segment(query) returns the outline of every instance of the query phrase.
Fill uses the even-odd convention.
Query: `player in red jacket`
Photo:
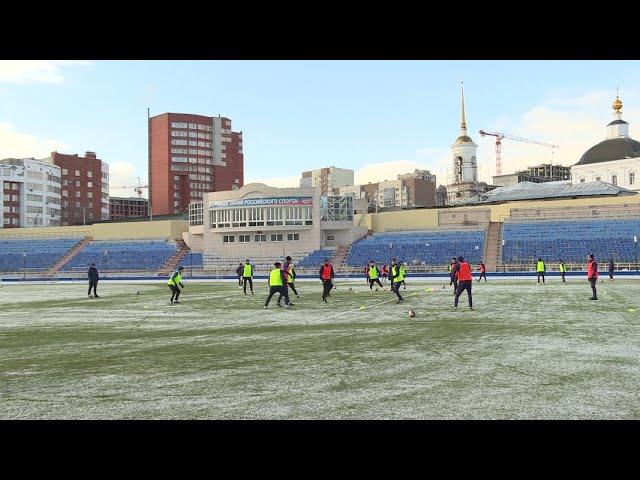
[[[596,285],[598,277],[598,265],[594,258],[594,254],[589,254],[587,257],[588,261],[587,266],[587,273],[588,281],[590,282],[593,295],[589,300],[598,300],[597,295],[596,289]]]
[[[323,284],[323,289],[322,302],[327,303],[326,297],[329,296],[329,293],[333,287],[332,279],[334,278],[334,271],[329,259],[328,257],[320,268],[319,274],[321,280]]]
[[[463,291],[467,291],[470,310],[473,310],[471,289],[473,281],[472,273],[470,264],[464,260],[462,256],[458,256],[458,261],[451,273],[457,275],[458,283],[458,287],[456,291],[454,302],[454,310],[457,310],[458,300]]]
[[[487,279],[486,274],[486,268],[485,264],[481,261],[480,260],[479,269],[480,275],[478,278],[477,282],[480,282],[482,278],[484,278],[486,283]]]

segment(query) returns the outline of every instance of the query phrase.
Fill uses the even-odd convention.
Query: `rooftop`
[[[573,184],[569,180],[559,181],[540,183],[522,182],[512,186],[502,187],[489,191],[468,199],[455,203],[458,205],[466,205],[485,204],[502,202],[524,200],[547,199],[574,197],[634,195],[636,192],[601,181]]]

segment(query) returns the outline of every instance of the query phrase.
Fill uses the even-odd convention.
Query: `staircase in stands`
[[[487,237],[485,245],[484,260],[487,272],[495,272],[502,255],[501,232],[502,234],[502,222],[490,222],[487,233]]]
[[[177,248],[176,253],[170,257],[167,261],[158,271],[156,275],[159,276],[168,275],[172,273],[178,266],[186,254],[190,252],[190,249],[183,240],[176,240]]]
[[[352,246],[356,243],[366,238],[372,234],[372,232],[370,229],[366,234],[354,241],[352,244],[344,246],[339,246],[337,250],[334,253],[331,259],[331,263],[333,267],[335,272],[337,273],[344,263],[350,251]]]
[[[60,269],[66,265],[70,261],[88,244],[94,239],[90,236],[85,236],[81,241],[74,246],[47,271],[44,275],[46,277],[51,277],[58,273]]]

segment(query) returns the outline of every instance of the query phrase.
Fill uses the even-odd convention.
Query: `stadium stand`
[[[346,260],[347,265],[354,266],[362,266],[371,260],[381,264],[389,263],[391,257],[396,257],[400,261],[405,261],[409,265],[438,265],[447,264],[452,256],[462,255],[472,263],[481,261],[484,250],[486,228],[474,228],[472,229],[441,229],[399,232],[387,232],[370,236],[354,244],[349,253]]]
[[[502,262],[507,263],[528,263],[540,258],[548,262],[557,262],[560,258],[567,262],[584,263],[587,254],[592,252],[601,263],[611,258],[617,261],[633,261],[635,257],[633,235],[640,237],[640,219],[584,219],[584,220],[516,222],[506,221],[503,227],[504,246],[502,252]]]
[[[190,252],[184,256],[180,264],[186,268],[191,267],[203,269],[203,254],[201,253]]]
[[[324,262],[325,258],[331,258],[334,250],[315,250],[310,253],[304,258],[297,262],[297,266],[301,268],[308,268],[319,267]]]
[[[25,269],[40,270],[44,271],[53,265],[72,248],[83,239],[80,237],[42,237],[30,239],[26,238],[6,240],[0,240],[0,271],[6,272],[19,271]]]
[[[60,270],[63,271],[70,271],[85,270],[93,261],[100,271],[151,271],[156,270],[163,266],[176,251],[176,243],[163,240],[124,240],[122,241],[94,241],[90,243]]]

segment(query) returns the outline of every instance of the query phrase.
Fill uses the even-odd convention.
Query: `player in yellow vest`
[[[290,303],[287,290],[285,287],[286,277],[281,267],[282,266],[280,262],[275,262],[274,266],[275,268],[270,272],[268,282],[270,289],[269,294],[265,302],[264,309],[267,309],[270,301],[272,297],[275,293],[279,293],[281,295],[278,299],[278,305],[281,306],[279,303],[281,298],[284,296],[285,302],[285,308],[289,308],[291,304]]]
[[[368,277],[370,290],[372,290],[374,283],[376,283],[381,287],[379,288],[383,288],[383,287],[379,279],[379,271],[374,261],[371,261],[367,271]]]
[[[545,282],[545,275],[546,267],[544,261],[540,258],[539,257],[536,265],[536,269],[538,277],[538,283],[540,283],[540,279],[541,277],[544,285]]]
[[[247,295],[246,288],[248,282],[250,286],[251,294],[254,295],[252,283],[253,267],[250,263],[249,259],[246,259],[246,262],[243,268],[242,276],[243,282],[244,294]]]
[[[168,281],[168,285],[172,293],[170,303],[172,304],[176,303],[180,303],[178,298],[181,292],[178,286],[179,285],[184,289],[184,283],[183,285],[181,273],[185,267],[181,266],[172,274]]]
[[[565,276],[567,269],[566,271],[566,266],[562,259],[560,261],[559,268],[562,278],[562,282],[565,283],[566,283]]]
[[[406,290],[406,281],[405,283],[406,275],[406,262],[400,262],[399,267],[399,269],[402,279],[400,283],[402,283],[404,289]]]
[[[404,299],[399,293],[400,286],[404,279],[404,277],[400,270],[400,266],[397,264],[395,259],[392,259],[392,263],[390,272],[391,284],[391,288],[393,292],[397,295],[398,299],[397,303],[401,303]]]

